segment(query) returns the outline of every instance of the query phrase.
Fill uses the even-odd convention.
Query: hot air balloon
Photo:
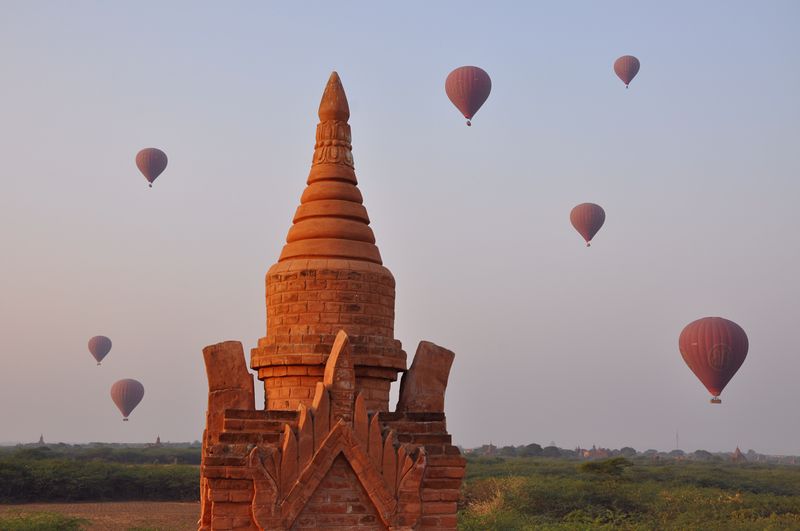
[[[579,232],[586,242],[588,248],[592,239],[602,226],[605,220],[605,213],[602,207],[593,203],[583,203],[574,207],[570,214],[570,220],[574,228]]]
[[[123,379],[114,383],[111,388],[111,397],[123,416],[123,421],[128,421],[128,417],[133,410],[140,402],[144,395],[144,386],[139,382],[132,379]]]
[[[491,91],[491,80],[488,74],[479,67],[471,66],[464,66],[455,69],[446,77],[445,89],[448,97],[455,106],[467,119],[467,125],[471,127],[471,119],[487,99]]]
[[[101,362],[111,349],[112,343],[108,337],[104,336],[93,336],[88,343],[88,349],[97,362],[98,367],[101,363]]]
[[[711,403],[721,404],[719,396],[724,388],[738,370],[744,361],[748,351],[748,339],[745,332],[738,324],[720,317],[705,317],[692,322],[685,327],[679,336],[679,350],[687,365],[712,395]]]
[[[618,58],[614,63],[614,70],[616,74],[625,84],[626,88],[637,74],[640,67],[640,61],[635,57],[630,55],[626,55]]]
[[[145,148],[138,152],[136,156],[136,164],[138,168],[148,181],[150,188],[155,180],[165,169],[168,161],[167,156],[164,152],[156,148]]]

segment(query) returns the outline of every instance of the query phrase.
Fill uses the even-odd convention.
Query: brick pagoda
[[[206,347],[203,352],[210,387],[201,472],[201,530],[328,529],[455,529],[457,504],[465,463],[445,427],[444,396],[454,353],[429,342],[420,342],[411,367],[407,369],[405,352],[394,335],[395,279],[382,262],[356,180],[353,164],[348,102],[337,73],[332,73],[321,100],[312,167],[280,257],[266,274],[267,333],[251,352],[251,366],[265,386],[265,409],[255,409],[253,377],[247,368],[241,342],[229,341]],[[403,372],[396,411],[389,411],[389,388]]]

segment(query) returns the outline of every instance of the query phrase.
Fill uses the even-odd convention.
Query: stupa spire
[[[330,76],[323,94],[320,105],[318,114],[321,122],[328,121],[342,121],[347,122],[350,116],[349,105],[338,73],[335,70]]]
[[[335,258],[360,260],[382,264],[373,232],[369,226],[370,221],[357,185],[352,153],[351,130],[347,121],[350,115],[347,98],[338,74],[332,72],[321,99],[313,160],[307,182],[308,186],[303,193],[279,261],[302,258]]]
[[[353,168],[347,98],[335,71],[330,77],[320,103],[313,160],[307,182],[279,261],[271,265],[265,276],[266,334],[251,351],[250,365],[264,385],[264,408],[256,406],[254,383],[246,365],[242,343],[228,340],[202,349],[209,384],[202,452],[199,531],[219,531],[233,529],[288,531],[300,527],[351,529],[387,529],[456,531],[458,495],[466,464],[447,430],[443,398],[454,354],[430,342],[420,342],[411,368],[407,370],[406,355],[394,334],[396,282],[390,270],[382,264]],[[403,372],[396,411],[389,410],[391,386]]]

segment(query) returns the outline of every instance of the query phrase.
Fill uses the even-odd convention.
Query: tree
[[[542,452],[542,456],[547,457],[560,457],[561,453],[560,449],[555,446],[550,446],[543,448]]]
[[[499,452],[498,452],[500,456],[507,457],[515,457],[517,454],[516,448],[513,446],[505,446],[501,448],[500,448]]]
[[[541,456],[543,451],[542,447],[538,443],[533,443],[525,446],[519,453],[522,457],[528,457]]]
[[[579,465],[579,470],[583,472],[616,477],[621,476],[626,468],[633,466],[633,463],[624,457],[614,457],[614,458],[603,460],[586,462]]]
[[[698,460],[709,461],[714,460],[714,456],[710,452],[703,450],[696,450],[692,455],[693,458]]]
[[[637,452],[634,448],[630,447],[622,447],[619,452],[622,456],[627,458],[634,457],[637,453]]]

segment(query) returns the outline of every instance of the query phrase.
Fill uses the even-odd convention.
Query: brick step
[[[446,423],[442,421],[428,422],[405,421],[387,422],[388,427],[394,430],[398,433],[417,434],[447,434]]]
[[[452,445],[452,444],[431,443],[429,444],[425,444],[425,449],[428,456],[461,456],[461,453],[458,447]]]
[[[442,412],[380,412],[380,420],[384,422],[410,421],[415,422],[426,422],[445,421],[445,414]]]
[[[269,410],[258,410],[226,409],[225,412],[225,419],[261,420],[271,420],[296,421],[298,413],[295,411]]]
[[[225,456],[206,456],[204,459],[203,465],[206,469],[211,468],[222,468],[234,466],[244,466],[246,463],[246,456],[232,456],[229,455]]]
[[[224,418],[223,430],[226,432],[248,432],[261,433],[282,432],[287,422],[283,420],[260,420],[236,419]]]
[[[428,455],[428,465],[435,467],[462,467],[466,466],[466,459],[460,455]]]
[[[452,435],[446,434],[415,434],[397,433],[397,440],[402,443],[410,443],[423,445],[434,444],[438,444],[447,445],[451,444]]]
[[[280,440],[281,434],[273,432],[269,433],[239,432],[224,432],[220,434],[219,439],[220,443],[230,443],[234,444],[238,443],[261,444],[277,444]]]

